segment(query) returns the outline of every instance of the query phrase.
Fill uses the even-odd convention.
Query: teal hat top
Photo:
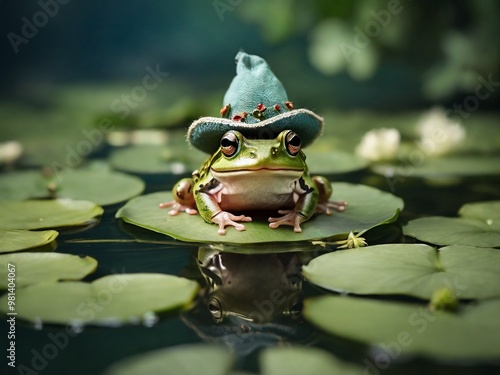
[[[285,89],[270,69],[265,60],[260,57],[240,51],[236,56],[236,75],[230,85],[224,97],[223,107],[220,111],[221,117],[202,117],[192,123],[188,130],[187,139],[193,146],[207,153],[213,153],[218,149],[221,137],[229,130],[236,130],[242,133],[246,138],[268,139],[275,138],[282,130],[292,130],[301,137],[303,147],[312,143],[321,133],[324,119],[307,109],[294,109],[293,105],[288,99]]]

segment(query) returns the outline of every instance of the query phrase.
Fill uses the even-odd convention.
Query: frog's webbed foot
[[[324,202],[319,202],[316,209],[316,213],[320,214],[323,213],[330,215],[332,214],[332,210],[340,212],[344,212],[346,205],[347,207],[347,202],[345,201],[326,201]]]
[[[179,214],[181,212],[185,212],[191,215],[198,214],[197,210],[190,206],[186,205],[184,205],[174,200],[175,201],[164,202],[159,204],[159,207],[162,208],[172,207],[172,209],[167,213],[171,216],[175,216]]]
[[[312,178],[318,190],[319,194],[319,201],[316,208],[316,213],[319,214],[326,213],[324,214],[330,215],[333,213],[332,210],[341,212],[345,210],[347,203],[346,201],[329,201],[329,198],[333,195],[333,190],[330,182],[325,177],[319,176],[313,176]]]
[[[237,222],[238,221],[248,222],[252,221],[251,217],[246,216],[242,215],[236,216],[230,213],[225,211],[221,211],[214,216],[211,221],[219,225],[218,235],[225,235],[226,233],[225,226],[234,226],[236,230],[241,231],[245,231],[245,226]]]
[[[185,212],[191,215],[197,214],[196,206],[192,192],[194,183],[191,178],[183,178],[175,184],[172,190],[172,194],[174,198],[174,200],[167,202],[160,203],[159,206],[161,208],[173,207],[169,212],[169,216],[176,216],[181,212]]]
[[[298,233],[302,232],[300,225],[306,218],[298,212],[291,210],[279,210],[278,213],[284,216],[279,217],[269,217],[268,222],[270,223],[268,227],[275,229],[282,225],[294,226],[294,232]]]

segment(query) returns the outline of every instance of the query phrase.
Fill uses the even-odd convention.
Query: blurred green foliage
[[[434,2],[426,1],[413,2],[406,0],[384,0],[336,1],[316,0],[305,3],[297,0],[278,0],[270,2],[265,0],[244,1],[236,13],[244,21],[256,24],[264,39],[271,44],[277,44],[288,38],[306,35],[310,63],[323,74],[332,76],[346,71],[353,79],[362,81],[370,79],[385,65],[393,61],[407,66],[418,74],[422,84],[423,98],[434,101],[446,99],[457,93],[471,92],[477,85],[476,76],[497,74],[500,66],[500,27],[498,21],[500,13],[500,3],[494,0],[488,0],[472,2],[463,0]]]

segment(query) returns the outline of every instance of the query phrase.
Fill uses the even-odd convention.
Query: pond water
[[[86,277],[83,281],[91,281],[110,274],[125,273],[162,273],[182,276],[199,281],[202,288],[192,308],[182,312],[176,311],[160,315],[157,321],[113,327],[71,327],[52,324],[31,324],[18,319],[16,335],[16,353],[18,366],[26,366],[26,373],[55,374],[100,374],[116,361],[148,351],[191,343],[221,343],[230,347],[236,359],[235,368],[258,373],[258,354],[264,348],[288,343],[323,348],[348,362],[358,364],[368,374],[410,374],[414,373],[493,374],[499,368],[485,364],[465,365],[439,362],[417,358],[394,361],[383,368],[374,366],[366,347],[351,340],[326,334],[306,321],[301,315],[303,299],[327,293],[322,289],[302,280],[300,266],[327,250],[308,245],[299,251],[285,252],[291,245],[274,243],[254,249],[255,255],[248,248],[232,247],[221,253],[206,245],[185,243],[133,226],[115,218],[115,213],[123,204],[105,206],[104,214],[98,223],[90,229],[62,231],[57,241],[57,252],[91,256],[99,262],[96,272]],[[453,216],[464,202],[498,199],[498,178],[470,178],[457,185],[430,186],[419,179],[408,179],[393,192],[405,200],[405,208],[397,223],[369,238],[370,244],[405,241],[399,226],[412,218],[428,215],[442,215]],[[332,179],[358,183],[369,182],[384,190],[390,190],[384,179],[367,171],[331,176]],[[168,190],[178,177],[171,175],[140,175],[146,183],[146,193]],[[416,301],[407,297],[389,297],[390,301]],[[2,331],[6,333],[6,321],[2,320]],[[249,322],[247,316],[253,317],[256,321]]]

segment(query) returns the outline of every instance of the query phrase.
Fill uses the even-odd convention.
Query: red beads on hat
[[[230,108],[231,108],[230,104],[228,104],[224,106],[220,109],[220,114],[222,117],[226,117],[227,118],[229,114]]]
[[[265,116],[264,113],[267,109],[266,105],[259,103],[251,113],[251,116],[261,121],[265,120]],[[236,114],[232,117],[232,120],[238,122],[245,122],[248,115],[247,111],[242,113]],[[221,108],[220,112],[221,116],[225,117],[229,117],[229,113],[231,109],[230,103]],[[274,104],[272,107],[276,112],[280,113],[282,110],[282,106],[279,104]],[[290,110],[294,110],[293,102],[287,101],[283,104]]]
[[[259,120],[264,120],[264,116],[263,112],[268,108],[262,103],[259,103],[256,108],[252,113],[252,116]]]
[[[248,116],[247,112],[242,112],[241,114],[233,116],[232,120],[235,121],[240,122],[244,122],[246,117]]]

